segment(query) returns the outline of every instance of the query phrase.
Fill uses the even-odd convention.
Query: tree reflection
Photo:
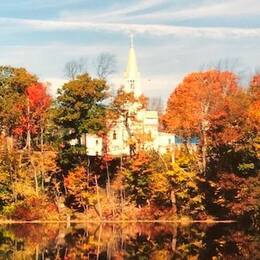
[[[186,226],[169,224],[149,223],[106,224],[89,224],[78,224],[71,227],[66,227],[66,225],[48,225],[32,224],[8,225],[0,227],[0,259],[36,259],[40,260],[47,259],[153,259],[159,260],[164,259],[242,259],[255,259],[260,256],[259,243],[259,237],[253,230],[242,228],[237,224],[200,225],[196,224]]]

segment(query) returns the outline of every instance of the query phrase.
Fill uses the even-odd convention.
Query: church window
[[[171,139],[169,137],[168,142],[169,146],[171,143]]]
[[[96,139],[96,145],[98,145],[98,139]]]
[[[134,89],[134,80],[130,80],[130,85],[131,89]]]
[[[117,136],[116,135],[116,131],[114,129],[113,134],[113,140],[116,140]]]

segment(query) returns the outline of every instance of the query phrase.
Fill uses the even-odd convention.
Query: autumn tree
[[[5,66],[1,66],[0,69],[0,124],[1,130],[5,132],[5,134],[9,136],[13,136],[15,129],[20,125],[20,119],[22,115],[21,107],[22,107],[27,103],[26,96],[26,89],[33,84],[37,82],[37,77],[31,74],[23,68],[17,68]]]
[[[65,178],[64,180],[64,184],[67,191],[67,196],[68,200],[72,201],[72,206],[77,209],[81,210],[86,211],[89,206],[94,206],[97,202],[94,183],[90,183],[95,181],[93,177],[91,180],[83,166],[79,166],[73,170],[71,170]]]
[[[55,122],[59,127],[62,134],[62,142],[63,148],[60,155],[61,155],[60,162],[70,168],[86,158],[87,153],[86,148],[83,144],[82,141],[84,134],[96,134],[100,135],[105,131],[106,127],[104,119],[105,117],[105,107],[104,102],[108,95],[107,93],[108,89],[106,81],[99,79],[93,79],[87,74],[83,74],[63,85],[63,86],[58,92],[55,116]],[[75,145],[71,147],[71,140],[77,141]]]
[[[102,102],[106,99],[108,87],[105,81],[97,79],[92,79],[88,74],[84,74],[76,78],[76,79],[64,84],[62,88],[58,91],[57,106],[57,115],[56,120],[57,124],[61,126],[64,130],[64,138],[69,141],[73,139],[77,139],[78,143],[81,144],[81,138],[82,134],[87,133],[97,133],[104,130],[104,121],[105,107]]]
[[[207,72],[194,73],[186,77],[183,82],[178,86],[169,99],[166,113],[163,117],[163,121],[168,131],[173,132],[185,138],[189,138],[193,136],[199,137],[201,148],[203,171],[206,180],[202,186],[206,197],[205,203],[210,213],[222,218],[239,218],[245,216],[254,216],[258,210],[258,205],[259,196],[255,184],[259,182],[259,176],[258,171],[259,167],[257,151],[257,135],[258,131],[257,114],[255,107],[259,99],[255,92],[257,88],[257,76],[252,81],[249,91],[242,89],[237,86],[237,80],[235,74],[228,72],[211,71]]]
[[[209,185],[208,189],[209,193],[207,197],[212,199],[207,202],[210,206],[213,199],[213,207],[215,212],[218,216],[223,217],[241,218],[245,217],[249,219],[256,219],[259,214],[259,194],[257,186],[259,185],[260,178],[259,173],[259,125],[257,122],[257,114],[253,108],[259,100],[256,93],[252,94],[254,88],[252,85],[257,84],[254,78],[251,82],[251,86],[248,90],[244,89],[240,89],[226,100],[227,103],[223,109],[221,117],[212,119],[212,126],[208,134],[210,139],[209,166],[207,177]]]
[[[152,216],[160,215],[159,211],[164,209],[165,212],[170,212],[169,217],[173,217],[177,214],[180,216],[192,216],[197,219],[205,218],[205,209],[202,203],[203,203],[204,196],[200,189],[200,185],[202,181],[202,177],[197,168],[196,162],[197,158],[189,154],[184,151],[180,151],[177,155],[175,163],[172,163],[169,155],[162,156],[155,151],[145,151],[143,150],[124,163],[123,167],[119,172],[118,176],[112,186],[118,189],[124,189],[126,193],[126,198],[130,200],[140,207],[149,207],[153,210],[159,212],[151,212]]]
[[[185,77],[183,81],[173,92],[168,100],[166,112],[162,117],[162,121],[167,131],[174,133],[184,138],[184,142],[193,137],[198,137],[200,141],[202,149],[202,161],[203,171],[206,171],[206,165],[208,144],[209,140],[207,135],[208,131],[211,127],[211,119],[222,116],[223,107],[227,104],[225,102],[228,96],[235,92],[237,88],[237,78],[233,73],[227,72],[221,72],[213,70],[214,71],[201,72],[193,73]]]
[[[14,131],[17,137],[21,137],[26,136],[26,144],[29,150],[31,149],[31,139],[34,135],[34,137],[39,137],[40,141],[41,151],[43,148],[43,136],[47,118],[48,114],[47,113],[50,107],[51,103],[51,98],[47,91],[46,87],[41,83],[36,83],[26,88],[25,92],[26,102],[19,105],[20,114],[19,123],[16,127]]]
[[[143,95],[136,97],[133,92],[125,92],[123,87],[118,89],[117,94],[114,98],[111,104],[107,109],[107,129],[111,129],[116,126],[120,122],[122,121],[128,135],[128,138],[130,153],[131,154],[135,153],[136,146],[136,142],[146,139],[146,135],[142,132],[138,132],[134,124],[138,124],[138,112],[147,107],[148,103],[148,98]]]
[[[250,99],[250,104],[248,110],[248,117],[251,122],[252,126],[253,127],[257,130],[259,131],[260,123],[260,74],[256,74],[252,79],[250,83],[250,86],[248,92]]]

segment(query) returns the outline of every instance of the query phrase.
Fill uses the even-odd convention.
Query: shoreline
[[[226,224],[230,223],[234,223],[237,221],[233,220],[97,220],[81,220],[61,221],[63,220],[57,221],[44,221],[38,220],[32,221],[28,221],[4,220],[0,220],[0,225],[11,224],[58,224],[62,223],[67,224],[80,224],[84,223],[103,224],[114,224],[135,223],[170,223],[187,224],[200,223],[211,224],[222,223]]]

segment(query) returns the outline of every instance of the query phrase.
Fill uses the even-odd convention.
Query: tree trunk
[[[205,127],[202,131],[202,169],[204,174],[206,173],[207,163],[207,137]]]
[[[35,190],[37,197],[38,195],[38,182],[37,173],[36,169],[34,169],[34,173],[35,185]]]
[[[28,118],[27,127],[27,139],[26,144],[28,151],[30,157],[31,151],[31,140],[30,125],[30,109],[29,98],[27,98],[27,120]]]
[[[97,180],[97,176],[95,174],[95,180],[96,190],[97,200],[99,211],[100,218],[102,218],[102,209],[100,199],[99,193],[99,189]]]
[[[41,183],[42,189],[44,192],[44,166],[43,151],[43,146],[44,142],[43,137],[43,127],[41,122],[40,133],[40,141],[41,157],[41,172],[42,181]]]
[[[176,153],[176,146],[174,143],[172,147],[171,159],[172,163],[175,163],[175,159],[176,155],[175,157]]]
[[[110,178],[108,164],[106,161],[106,166],[107,180],[107,196],[109,199],[110,195]]]
[[[171,193],[170,197],[171,195],[171,201],[173,210],[176,215],[177,215],[176,199],[175,193],[172,189]]]
[[[36,195],[38,196],[38,181],[37,174],[37,170],[34,164],[33,160],[29,160],[31,161],[31,164],[33,168],[34,174],[35,188]]]

